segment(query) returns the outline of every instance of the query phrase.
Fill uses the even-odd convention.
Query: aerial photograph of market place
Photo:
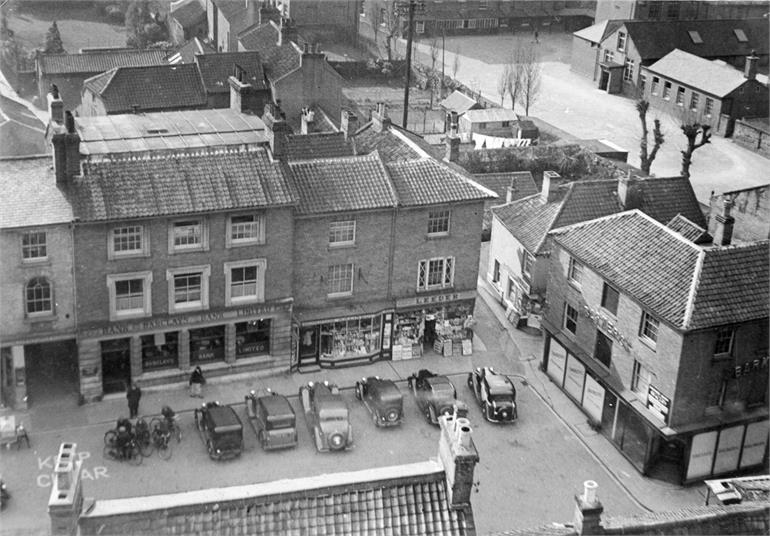
[[[0,536],[394,536],[767,535],[770,531],[769,401],[770,309],[770,0],[0,0]]]

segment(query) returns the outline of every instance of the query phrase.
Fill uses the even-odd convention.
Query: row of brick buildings
[[[1,161],[4,191],[2,285],[5,320],[2,327],[3,398],[8,405],[24,406],[26,398],[42,395],[36,379],[50,369],[70,370],[70,378],[58,377],[86,402],[123,389],[130,380],[148,386],[184,380],[191,366],[201,365],[209,375],[298,366],[340,366],[353,362],[419,357],[425,348],[450,355],[472,350],[463,325],[473,310],[484,202],[496,196],[465,173],[429,155],[420,139],[390,124],[383,105],[362,125],[353,114],[344,114],[340,132],[294,135],[276,105],[270,105],[262,119],[229,110],[76,118],[62,112],[61,100],[50,97],[53,168],[48,157]],[[247,85],[231,77],[233,94],[248,92]],[[456,156],[460,138],[450,136],[448,151]]]

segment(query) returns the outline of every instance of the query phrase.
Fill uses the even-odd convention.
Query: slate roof
[[[241,52],[217,53],[196,56],[195,61],[198,65],[203,83],[208,93],[229,93],[230,87],[228,80],[229,76],[234,75],[237,67],[243,72],[241,80],[245,83],[249,83],[256,89],[262,90],[266,88],[265,78],[262,66],[261,57],[257,51]]]
[[[144,50],[124,49],[119,51],[108,51],[88,52],[76,54],[40,54],[39,60],[42,73],[47,75],[60,74],[89,73],[101,73],[117,67],[157,65],[162,65],[166,63],[165,59],[168,52],[161,50]]]
[[[378,133],[371,121],[361,127],[354,138],[357,152],[363,154],[377,150],[384,162],[391,162],[409,160],[420,158],[422,155],[413,147],[394,135],[391,130],[398,127],[385,128]]]
[[[183,28],[189,28],[200,22],[206,18],[206,11],[198,0],[188,0],[187,2],[182,4],[176,3],[176,7],[172,2],[169,16],[175,19],[181,24]]]
[[[768,55],[769,39],[767,19],[755,18],[755,19],[721,20],[626,21],[624,25],[633,44],[643,61],[657,60],[675,49],[679,49],[703,57],[713,58],[731,56],[747,56],[754,50],[760,55]],[[703,42],[699,44],[694,43],[687,32],[697,30]],[[734,29],[742,29],[747,38],[747,42],[740,42],[735,35]]]
[[[720,98],[726,96],[744,84],[750,81],[744,77],[743,71],[739,70],[732,66],[720,61],[711,61],[680,50],[676,49],[646,68],[651,72],[692,87]]]
[[[379,154],[375,152],[364,156],[340,157],[332,159],[317,159],[297,161],[289,163],[294,185],[299,196],[299,202],[297,210],[300,214],[311,214],[396,207],[398,199]]]
[[[695,224],[680,214],[679,214],[668,223],[667,226],[695,244],[701,244],[711,242],[713,238],[711,236],[704,228]]]
[[[351,156],[355,154],[354,147],[345,137],[344,133],[340,132],[320,132],[307,134],[291,135],[287,136],[287,151],[288,159],[293,161],[307,159]]]
[[[487,108],[485,109],[468,110],[463,114],[463,118],[473,123],[486,122],[495,122],[508,121],[512,122],[518,120],[517,114],[512,109],[498,108]]]
[[[624,21],[622,20],[604,20],[586,28],[573,32],[573,35],[580,38],[596,44],[600,43],[610,34],[623,25]]]
[[[12,158],[0,160],[0,189],[3,193],[0,197],[0,229],[64,223],[73,221],[73,212],[65,195],[57,186],[50,157],[37,157],[33,158]]]
[[[464,113],[469,110],[480,107],[480,106],[476,101],[459,90],[455,90],[446,98],[439,105],[449,111],[454,111],[460,114]]]
[[[279,27],[274,21],[250,28],[239,34],[238,38],[242,46],[247,50],[259,52],[263,59],[266,76],[272,81],[275,81],[300,68],[301,52],[293,43],[285,43],[280,46],[278,45]]]
[[[156,496],[96,501],[92,509],[82,514],[79,521],[81,533],[94,534],[101,529],[106,533],[143,533],[143,523],[150,518],[159,522],[152,524],[159,536],[175,534],[195,534],[199,536],[217,536],[221,534],[280,536],[294,534],[307,536],[376,535],[390,534],[462,536],[475,533],[473,515],[471,508],[453,509],[449,507],[445,472],[438,461],[419,463],[249,485]]]
[[[632,179],[632,182],[640,187],[642,196],[640,209],[645,213],[661,223],[667,223],[679,214],[681,214],[695,224],[704,228],[708,226],[689,179],[682,177],[648,177]]]
[[[94,221],[135,218],[229,210],[243,208],[294,204],[295,196],[280,164],[271,161],[264,148],[250,151],[208,151],[197,154],[163,154],[153,157],[83,162],[83,178],[75,181],[70,192],[76,215],[81,221]]]
[[[0,95],[0,157],[18,156],[43,154],[51,151],[45,140],[45,125],[23,104],[13,99]]]
[[[550,235],[553,240],[624,292],[637,300],[654,315],[681,330],[690,330],[766,318],[770,313],[770,304],[766,298],[770,289],[770,245],[768,241],[733,246],[701,248],[637,209],[554,230]]]
[[[100,96],[108,113],[130,112],[135,104],[141,110],[157,110],[173,108],[184,108],[205,107],[207,103],[206,93],[197,64],[160,65],[162,66],[126,67],[116,68],[85,80],[83,89],[88,89]]]
[[[430,158],[426,158],[418,160],[388,163],[387,167],[396,190],[400,206],[411,206],[450,203],[462,201],[495,199],[495,194],[450,167]]]
[[[507,191],[509,186],[514,186],[513,201],[536,194],[538,190],[531,172],[525,171],[523,172],[509,172],[489,173],[473,174],[473,180],[496,193],[501,203],[506,201]]]

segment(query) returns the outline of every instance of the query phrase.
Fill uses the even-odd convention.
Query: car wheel
[[[316,447],[319,452],[324,450],[323,445],[323,441],[320,433],[317,428],[314,433],[315,437],[315,439]]]
[[[356,398],[361,402],[363,398],[362,393],[362,389],[361,384],[357,382],[356,384],[355,393]]]
[[[372,420],[375,426],[381,426],[379,417],[378,416],[376,412],[372,412],[371,415]]]
[[[467,384],[469,388],[473,390],[473,375],[474,374],[470,373],[467,378]]]
[[[390,409],[386,415],[386,420],[391,423],[392,423],[396,422],[399,418],[399,414],[398,410],[394,409]]]
[[[338,433],[334,433],[329,438],[329,445],[332,450],[341,450],[345,445],[345,440],[342,434]]]
[[[206,448],[208,453],[210,457],[213,457],[214,449],[213,451],[213,446],[210,440],[207,440],[206,443]]]
[[[267,440],[266,439],[266,435],[264,431],[265,430],[260,430],[258,434],[258,439],[262,448],[265,449],[266,447]]]

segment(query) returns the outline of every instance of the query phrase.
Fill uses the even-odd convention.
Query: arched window
[[[37,277],[29,281],[26,286],[26,313],[29,315],[52,313],[52,295],[51,286],[47,279],[42,277]]]

